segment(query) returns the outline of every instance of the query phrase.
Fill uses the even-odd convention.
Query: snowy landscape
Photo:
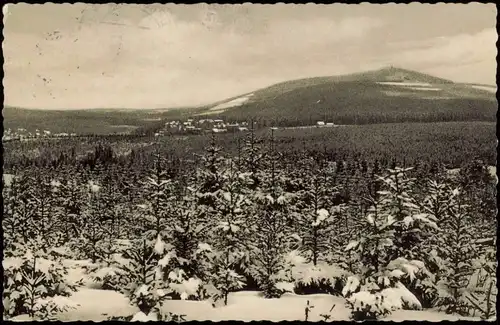
[[[427,320],[489,319],[496,316],[496,251],[494,186],[496,182],[490,168],[477,161],[459,170],[438,170],[417,179],[415,169],[394,167],[386,169],[370,166],[363,172],[363,167],[309,157],[306,151],[292,164],[283,161],[273,147],[268,148],[250,131],[240,157],[236,159],[223,154],[214,136],[193,173],[172,170],[172,164],[157,152],[149,172],[133,177],[130,171],[104,168],[100,163],[83,173],[72,168],[56,171],[44,168],[42,173],[34,174],[28,170],[4,175],[4,317],[14,320],[39,319],[100,321],[115,318],[130,320],[347,320],[352,319]]]
[[[458,22],[419,24],[430,12],[415,19],[404,4],[397,10],[358,5],[358,11],[336,17],[328,6],[279,7],[254,5],[148,5],[19,5],[4,6],[6,50],[5,80],[8,108],[3,139],[2,197],[3,201],[3,319],[10,321],[304,321],[497,321],[497,248],[496,87],[480,83],[485,67],[469,73],[489,50],[473,52],[489,42],[489,30],[459,34],[479,3],[466,8]],[[443,18],[450,17],[445,4],[433,7]],[[392,66],[392,61],[418,68],[427,73]],[[477,26],[488,21],[477,10]],[[428,39],[406,39],[417,32]],[[362,38],[372,32],[376,34],[371,42]],[[33,20],[35,28],[18,24]],[[66,20],[53,22],[60,13]]]

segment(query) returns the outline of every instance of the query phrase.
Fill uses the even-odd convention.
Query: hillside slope
[[[171,116],[177,117],[182,116],[191,116],[192,109],[89,109],[67,110],[54,110],[28,109],[12,107],[7,107],[2,108],[2,113],[4,120],[4,129],[8,129],[15,130],[19,128],[23,128],[31,132],[38,130],[49,130],[53,133],[57,133],[98,134],[128,133],[137,132],[144,128],[154,128],[159,125],[163,125],[163,120],[167,119]]]
[[[379,70],[340,76],[319,77],[288,81],[215,103],[208,106],[177,109],[138,109],[134,110],[106,109],[68,110],[53,111],[5,107],[2,111],[5,129],[25,128],[31,131],[47,129],[54,133],[61,132],[83,134],[141,133],[157,129],[163,125],[165,120],[184,120],[193,116],[219,118],[231,121],[254,120],[262,126],[288,126],[311,125],[321,120],[338,124],[364,124],[402,122],[484,121],[496,121],[497,102],[495,97],[496,87],[473,84],[460,84],[414,71],[391,67]]]
[[[461,84],[413,71],[391,67],[378,70],[342,76],[320,77],[283,82],[251,93],[219,102],[207,107],[201,115],[210,115],[232,120],[255,119],[267,124],[294,126],[310,124],[320,120],[342,124],[359,124],[389,122],[466,121],[475,120],[494,121],[498,104],[493,90],[475,85]]]

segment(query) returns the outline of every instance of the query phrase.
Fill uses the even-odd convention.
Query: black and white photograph
[[[173,4],[12,3],[3,5],[2,214],[3,319],[9,321],[160,321],[172,322],[205,321],[326,321],[496,321],[497,287],[497,44],[497,8],[495,3],[325,4]]]

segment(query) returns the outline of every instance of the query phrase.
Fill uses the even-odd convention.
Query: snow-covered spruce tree
[[[270,173],[269,177],[263,181],[262,190],[255,193],[255,200],[257,204],[256,213],[254,217],[255,227],[253,236],[252,251],[252,260],[251,273],[257,281],[266,298],[278,297],[282,294],[276,287],[280,273],[285,269],[284,260],[284,256],[288,247],[289,235],[286,219],[288,207],[293,196],[289,193],[284,192],[282,188],[284,181],[284,175],[276,168],[279,157],[274,148],[274,138],[272,134],[271,141],[271,154],[269,155]]]
[[[401,279],[405,277],[415,278],[415,274],[421,272],[425,269],[422,262],[416,261],[409,261],[403,258],[391,260],[389,248],[394,245],[395,233],[394,226],[395,220],[391,215],[385,214],[379,208],[380,202],[373,198],[369,198],[371,206],[366,217],[365,225],[362,230],[360,239],[350,242],[345,251],[352,251],[356,256],[360,273],[349,277],[342,293],[346,297],[348,306],[352,309],[351,316],[353,320],[362,320],[377,319],[390,313],[393,309],[406,307],[421,308],[420,302],[416,298],[402,283]]]
[[[71,240],[70,245],[72,249],[79,252],[82,257],[91,259],[93,264],[104,257],[100,248],[100,242],[105,238],[106,234],[101,224],[105,218],[104,212],[102,208],[103,204],[101,197],[101,193],[102,189],[100,185],[93,181],[89,181],[86,187],[87,197],[85,206],[83,210],[79,236]]]
[[[120,228],[118,232],[123,238],[134,238],[139,235],[142,235],[142,231],[140,231],[140,225],[137,221],[138,209],[141,213],[145,212],[137,206],[141,204],[140,196],[142,189],[140,184],[138,172],[128,169],[124,171],[125,176],[120,181],[118,185],[121,190],[121,198],[119,201],[118,208],[121,212],[121,218]]]
[[[444,307],[447,313],[458,313],[464,315],[468,314],[468,309],[466,297],[468,284],[469,280],[473,273],[473,260],[477,257],[477,253],[473,238],[473,230],[472,226],[475,221],[472,216],[470,207],[464,204],[464,198],[459,189],[455,189],[449,194],[452,201],[448,207],[447,217],[444,222],[443,229],[443,241],[440,253],[444,266],[444,270],[440,275],[440,279],[438,283],[439,295],[435,305]]]
[[[344,288],[344,293],[348,295],[348,300],[359,317],[371,317],[372,309],[366,309],[367,300],[377,303],[375,314],[379,313],[390,312],[391,308],[397,308],[413,306],[421,309],[421,304],[412,291],[424,281],[432,277],[422,261],[425,256],[418,248],[438,228],[432,215],[422,213],[412,198],[412,181],[404,176],[405,169],[396,168],[389,171],[389,175],[381,178],[383,182],[383,190],[378,192],[378,199],[369,199],[371,207],[366,217],[367,222],[366,228],[361,230],[361,237],[347,246],[346,250],[353,250],[357,252],[360,264],[364,265],[358,278],[352,277],[349,284]],[[384,303],[385,295],[392,294],[390,298],[392,306]],[[363,308],[356,304],[363,300]],[[380,297],[379,301],[373,297]]]
[[[425,307],[429,307],[436,293],[435,283],[436,279],[437,265],[441,263],[437,253],[431,249],[432,244],[439,235],[440,229],[437,223],[437,217],[422,207],[417,198],[415,179],[408,176],[413,168],[397,168],[388,170],[388,176],[381,178],[383,190],[378,192],[381,203],[381,211],[392,216],[395,220],[394,224],[395,238],[394,246],[389,248],[390,260],[396,260],[400,258],[422,262],[425,266],[415,279],[405,277],[400,280],[419,300]]]
[[[238,157],[239,163],[237,168],[240,187],[237,190],[248,198],[244,213],[244,224],[243,228],[250,234],[245,240],[248,246],[253,237],[256,232],[256,225],[254,217],[259,209],[259,205],[255,199],[255,194],[260,192],[264,185],[264,181],[269,175],[266,170],[266,163],[267,153],[264,147],[264,138],[257,136],[255,129],[255,123],[251,120],[249,132],[246,135],[243,142],[240,156]],[[244,257],[239,264],[233,266],[236,273],[245,276],[245,289],[254,290],[258,289],[258,284],[251,271],[252,258],[249,250],[247,250]],[[226,168],[226,177],[227,175],[227,166]]]
[[[238,173],[231,160],[229,163],[229,169],[223,174],[222,189],[218,192],[216,204],[217,208],[215,218],[217,223],[212,234],[215,251],[212,263],[213,267],[211,271],[211,280],[218,292],[214,298],[216,300],[222,299],[225,305],[227,305],[228,294],[235,289],[240,289],[244,284],[244,276],[237,273],[236,266],[241,264],[248,250],[247,241],[251,234],[248,228],[245,227],[245,210],[249,203],[247,198],[243,191],[244,180],[245,174]]]
[[[423,209],[434,217],[437,225],[442,226],[446,220],[447,214],[450,208],[453,203],[452,197],[450,195],[450,189],[449,185],[443,182],[439,182],[435,180],[429,180],[428,184],[426,189],[427,195],[424,199],[422,206]]]
[[[249,179],[252,181],[248,183],[248,187],[251,191],[255,190],[260,187],[262,180],[263,176],[263,159],[265,158],[265,154],[262,147],[263,141],[262,139],[257,137],[255,131],[253,119],[250,124],[251,126],[248,134],[245,140],[242,150],[242,160],[240,168],[245,172],[249,173]]]
[[[352,311],[351,317],[355,320],[376,319],[390,312],[382,306],[382,301],[378,295],[376,300],[374,297],[381,289],[377,282],[377,277],[387,264],[388,260],[388,247],[392,246],[394,242],[394,231],[392,227],[394,220],[388,216],[380,213],[379,202],[373,198],[369,198],[371,205],[370,213],[366,217],[366,223],[363,229],[363,236],[355,241],[350,242],[346,248],[346,252],[351,251],[355,254],[358,262],[361,274],[349,277],[343,292]]]
[[[295,221],[302,244],[300,250],[305,257],[315,266],[317,265],[319,260],[324,259],[324,255],[330,248],[330,244],[329,239],[332,234],[333,221],[328,210],[327,199],[327,185],[321,170],[313,158],[309,158],[304,167],[305,173],[302,178],[302,189],[296,194],[298,198],[297,203],[294,207],[296,210],[295,217]]]
[[[33,179],[26,173],[20,173],[14,176],[4,198],[4,211],[2,223],[4,234],[4,256],[22,255],[26,248],[26,244],[33,238],[35,238],[36,226],[33,222],[33,218],[35,214],[35,203],[32,195]]]
[[[474,310],[473,315],[479,314],[482,319],[486,320],[490,320],[496,317],[496,298],[498,293],[496,271],[498,264],[496,256],[496,238],[491,239],[493,240],[487,242],[484,240],[479,244],[484,244],[483,249],[480,249],[481,253],[479,257],[474,262],[474,273],[468,284],[468,291],[466,295],[468,302]]]
[[[112,255],[120,252],[120,248],[118,244],[118,239],[120,239],[120,230],[122,214],[120,201],[121,196],[114,184],[107,183],[103,183],[101,189],[100,187],[98,201],[99,199],[100,212],[96,213],[100,223],[101,231],[98,232],[99,241],[97,241],[95,249],[100,260],[109,266]]]
[[[215,199],[215,195],[222,188],[221,177],[223,172],[225,160],[221,153],[222,148],[216,144],[216,140],[215,133],[212,132],[209,144],[205,149],[205,153],[200,157],[200,164],[197,169],[196,181],[199,185],[198,195],[199,197],[198,203],[206,208],[206,216],[207,218],[215,212],[212,211],[216,208]]]
[[[162,307],[165,301],[171,299],[173,292],[182,292],[181,298],[185,299],[189,296],[191,291],[196,292],[199,286],[199,282],[190,278],[187,282],[181,283],[185,276],[182,270],[175,269],[170,260],[177,258],[172,246],[165,243],[159,235],[155,241],[149,241],[145,239],[133,240],[133,246],[126,250],[122,255],[123,260],[118,265],[117,279],[118,287],[128,298],[131,304],[138,307],[140,311],[131,320],[176,321],[183,320],[184,315],[176,315],[169,312],[164,314]]]
[[[303,293],[327,293],[339,295],[344,284],[348,272],[337,263],[331,263],[332,258],[331,253],[333,243],[330,239],[335,236],[333,232],[334,228],[334,223],[338,221],[325,209],[321,208],[316,211],[316,219],[307,219],[299,221],[302,226],[302,237],[300,250],[304,256],[309,258],[304,260],[309,263],[300,264],[293,266],[291,272],[291,276],[295,283],[294,292],[298,294]],[[315,263],[315,255],[317,258]]]
[[[166,246],[159,235],[156,241],[152,241],[145,239],[134,240],[131,247],[122,253],[122,260],[117,266],[116,278],[117,288],[128,297],[131,304],[138,307],[141,313],[147,315],[154,314],[157,319],[161,314],[160,309],[164,300],[167,299],[170,292],[168,284],[168,279],[162,271],[162,266],[168,264],[170,257],[172,254],[166,247]]]
[[[348,204],[342,203],[343,204],[336,205],[329,209],[332,221],[332,234],[330,238],[330,253],[328,256],[328,262],[339,266],[350,273],[358,272],[352,250],[345,251],[345,247],[351,242],[353,238],[358,238],[360,230],[363,227],[362,220],[357,220],[362,216],[357,216],[356,209]]]
[[[172,189],[172,182],[167,172],[165,161],[158,150],[156,154],[154,169],[144,182],[144,198],[145,202],[142,206],[145,210],[143,215],[144,221],[144,229],[145,235],[149,240],[153,240],[160,235],[163,237],[166,235],[165,231],[166,231],[170,216],[172,202],[176,199]]]
[[[475,239],[479,239],[485,236],[491,236],[495,235],[495,229],[497,229],[497,221],[496,216],[497,212],[496,199],[496,181],[495,177],[491,175],[487,165],[482,160],[475,160],[461,168],[457,179],[462,191],[465,203],[469,205],[472,213],[476,216],[474,225],[477,231],[474,235]]]
[[[3,206],[2,226],[3,230],[3,241],[4,255],[9,256],[16,251],[15,250],[16,242],[20,242],[20,234],[16,231],[18,231],[17,223],[18,221],[15,217],[16,210],[18,201],[18,197],[20,194],[19,187],[17,183],[16,177],[14,175],[8,185],[4,183],[2,188]]]
[[[304,218],[298,221],[302,227],[302,244],[300,249],[304,255],[309,257],[313,265],[316,266],[320,260],[324,259],[324,254],[327,253],[330,247],[330,243],[328,239],[332,232],[333,219],[328,211],[323,208],[319,208]]]
[[[84,207],[84,201],[87,193],[85,184],[81,181],[83,180],[79,173],[72,173],[68,172],[63,174],[57,191],[54,214],[58,222],[57,227],[57,232],[59,235],[59,244],[61,245],[69,242],[73,238],[78,238],[80,235],[80,229],[82,228],[83,220],[82,215]]]
[[[201,299],[204,295],[202,285],[209,283],[212,255],[212,248],[207,242],[211,236],[209,231],[212,225],[205,217],[203,207],[197,206],[197,201],[196,190],[190,187],[184,190],[181,199],[174,204],[172,212],[172,218],[167,231],[168,235],[165,239],[169,244],[169,249],[171,252],[171,256],[167,264],[163,264],[162,268],[166,273],[173,272],[169,279],[173,291],[171,295],[173,299],[189,299],[194,300]]]
[[[423,189],[424,195],[421,201],[417,203],[424,212],[431,216],[433,221],[436,223],[437,229],[422,238],[422,242],[420,246],[420,258],[425,264],[427,269],[432,276],[425,279],[418,279],[411,289],[413,293],[417,296],[424,308],[428,308],[432,307],[437,296],[437,289],[436,284],[440,279],[440,275],[443,270],[443,249],[446,245],[443,240],[444,225],[446,221],[449,209],[453,202],[452,196],[450,196],[451,191],[444,178],[438,176],[437,179],[432,179],[427,181],[427,185]]]
[[[38,237],[36,249],[41,249],[46,252],[50,248],[56,246],[56,240],[55,227],[58,221],[54,216],[55,197],[59,184],[56,180],[50,180],[49,172],[40,172],[35,175],[35,181],[32,193],[35,208],[33,219],[35,233],[35,237]]]
[[[407,176],[407,172],[411,171],[413,168],[401,168],[397,167],[394,169],[389,169],[387,176],[381,177],[382,185],[382,190],[378,192],[380,199],[379,207],[381,212],[389,216],[394,219],[393,228],[395,232],[394,245],[388,248],[390,259],[394,260],[400,257],[422,260],[425,254],[419,248],[419,243],[421,243],[432,234],[432,232],[438,229],[434,216],[422,210],[418,205],[415,199],[414,186],[414,179]]]
[[[68,270],[58,261],[51,261],[39,256],[34,255],[29,249],[23,256],[17,257],[7,257],[3,262],[4,272],[3,293],[2,293],[4,312],[3,314],[6,319],[21,315],[26,314],[33,320],[52,320],[56,314],[67,309],[74,306],[69,300],[64,299],[72,294],[76,289],[75,284],[67,282]]]

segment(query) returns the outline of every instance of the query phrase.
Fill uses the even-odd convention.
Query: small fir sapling
[[[281,186],[284,182],[283,176],[276,168],[278,156],[276,154],[274,147],[274,138],[272,137],[271,142],[270,177],[266,182],[263,192],[256,193],[255,199],[258,205],[255,217],[255,233],[253,234],[254,240],[252,244],[252,275],[257,279],[258,283],[266,298],[278,297],[282,294],[275,284],[279,281],[280,273],[285,268],[284,255],[289,245],[289,231],[286,221],[287,209],[290,204],[293,196],[283,191]]]
[[[58,194],[56,200],[55,214],[58,221],[58,233],[60,233],[59,244],[64,244],[69,242],[73,238],[80,237],[80,230],[82,227],[82,222],[85,205],[85,188],[80,181],[79,174],[75,175],[64,175],[60,182],[61,184],[58,188]]]
[[[206,243],[210,236],[209,230],[213,223],[205,219],[203,211],[199,210],[204,208],[197,205],[196,190],[187,188],[183,196],[173,209],[172,220],[169,230],[169,235],[166,239],[170,244],[175,255],[170,261],[168,266],[177,269],[181,271],[186,281],[199,279],[204,282],[208,281],[209,270],[211,266],[211,260],[212,248]]]
[[[394,219],[393,228],[395,232],[394,245],[389,248],[390,252],[390,258],[395,259],[399,257],[404,257],[408,259],[423,259],[423,254],[418,251],[419,244],[432,231],[438,229],[435,218],[430,214],[422,212],[420,208],[415,201],[415,196],[413,191],[414,185],[414,179],[410,178],[406,175],[413,168],[402,168],[388,169],[388,175],[380,178],[383,184],[382,190],[378,193],[380,196],[380,210]]]
[[[105,223],[105,227],[107,234],[108,240],[110,241],[121,238],[122,234],[122,227],[124,211],[123,196],[120,192],[117,184],[110,184],[105,187],[105,193],[108,198],[105,203],[104,209],[106,218]]]
[[[421,255],[431,276],[426,279],[423,279],[415,286],[414,291],[417,295],[425,308],[434,306],[435,301],[437,297],[437,288],[436,283],[440,282],[440,277],[444,270],[445,263],[442,258],[445,254],[442,247],[445,247],[443,232],[447,231],[443,228],[447,221],[449,208],[454,204],[453,195],[450,195],[451,191],[448,184],[444,182],[443,178],[439,177],[440,181],[434,180],[429,180],[423,190],[427,193],[422,199],[420,206],[422,210],[432,216],[436,224],[438,229],[425,238],[424,238],[420,249],[425,253]]]
[[[355,219],[356,213],[350,205],[344,203],[334,206],[330,209],[332,217],[332,231],[333,235],[330,238],[331,253],[328,257],[328,262],[338,265],[350,273],[355,273],[358,271],[353,260],[353,254],[351,250],[345,251],[344,249],[353,238],[357,238],[359,236],[360,222]]]
[[[87,205],[83,213],[84,220],[80,232],[80,237],[73,239],[70,243],[72,248],[82,253],[86,258],[90,258],[94,263],[103,258],[101,253],[100,244],[105,238],[105,232],[101,225],[105,217],[103,214],[102,207],[103,202],[100,191],[102,187],[93,181],[89,181],[87,193]]]
[[[496,201],[496,177],[492,175],[487,164],[484,161],[476,159],[461,168],[457,180],[462,190],[465,202],[471,206],[469,207],[475,211],[470,211],[477,215],[476,220],[477,225],[481,224],[482,231],[490,235],[494,235],[494,230],[497,224],[496,214],[497,210]]]
[[[249,174],[249,179],[248,186],[249,190],[253,191],[257,189],[261,186],[262,180],[265,176],[263,173],[264,166],[264,160],[266,157],[265,153],[262,148],[263,140],[257,137],[255,130],[255,125],[253,119],[250,124],[250,129],[248,134],[244,142],[243,149],[242,147],[241,169]]]
[[[4,232],[4,248],[6,256],[13,255],[18,255],[23,253],[17,251],[17,248],[21,247],[35,237],[35,231],[36,227],[33,223],[33,218],[35,214],[35,203],[31,194],[31,189],[33,188],[32,179],[27,173],[23,173],[14,177],[9,187],[9,191],[6,192],[7,196],[4,203],[4,216],[2,224]]]
[[[4,273],[3,299],[4,311],[4,317],[14,317],[22,314],[26,314],[32,319],[46,320],[51,319],[56,314],[76,306],[69,301],[64,299],[72,294],[76,289],[75,284],[67,281],[68,270],[58,261],[50,261],[45,258],[34,255],[31,251],[27,251],[24,256],[8,258],[3,261]]]
[[[53,247],[57,244],[56,242],[55,225],[57,224],[57,220],[54,216],[54,210],[55,196],[60,183],[54,180],[50,181],[46,173],[42,172],[35,176],[35,185],[32,192],[35,207],[34,220],[34,227],[36,231],[36,236],[40,238],[38,242],[39,248],[46,252],[49,248]]]
[[[118,265],[119,271],[117,280],[120,289],[129,299],[131,304],[137,306],[141,312],[147,315],[151,312],[157,313],[163,301],[170,292],[161,267],[162,256],[168,256],[165,245],[159,236],[155,243],[144,239],[134,241],[132,247],[124,251],[122,254],[123,261]]]
[[[197,182],[199,185],[199,204],[206,207],[208,215],[213,213],[212,210],[216,209],[215,200],[215,195],[220,190],[222,185],[221,180],[223,169],[225,163],[224,158],[221,153],[222,148],[216,144],[215,133],[212,133],[209,144],[205,149],[205,153],[200,158],[201,165],[197,170]]]
[[[229,170],[223,176],[223,186],[217,197],[217,213],[216,217],[217,221],[213,234],[214,238],[214,247],[216,250],[213,260],[213,267],[211,281],[220,293],[215,299],[223,299],[225,305],[227,305],[228,294],[233,290],[242,288],[244,284],[244,277],[236,272],[236,267],[244,257],[247,250],[246,240],[250,234],[245,228],[245,217],[244,210],[248,205],[248,201],[246,197],[242,192],[242,181],[239,174],[233,167],[233,163],[231,160]]]
[[[326,192],[327,194],[327,185],[324,181],[324,178],[316,163],[311,159],[305,163],[305,174],[303,178],[302,190],[297,193],[299,203],[295,204],[295,222],[302,240],[301,252],[310,259],[313,265],[317,265],[319,260],[324,257],[325,252],[329,250],[329,239],[332,233],[333,221],[327,209]]]
[[[361,265],[361,275],[350,277],[343,291],[353,312],[352,317],[357,320],[374,318],[385,315],[395,308],[408,307],[413,306],[421,309],[421,304],[412,292],[406,287],[404,283],[413,283],[418,277],[428,273],[423,262],[409,259],[405,256],[412,257],[413,250],[402,245],[397,240],[397,236],[407,233],[411,233],[418,244],[421,235],[426,235],[427,228],[421,226],[434,226],[433,221],[425,214],[413,214],[411,209],[415,209],[415,205],[411,202],[411,198],[406,191],[402,190],[409,183],[401,181],[400,169],[390,171],[389,177],[383,178],[387,191],[380,191],[378,199],[369,198],[370,208],[366,217],[366,222],[359,239],[351,242],[345,249],[355,252]]]
[[[241,150],[241,154],[238,158],[240,162],[237,170],[239,186],[239,190],[241,194],[247,197],[243,219],[243,224],[240,228],[245,230],[249,235],[245,238],[246,246],[251,247],[253,240],[253,234],[256,233],[256,226],[255,217],[259,209],[258,199],[255,199],[255,195],[262,192],[262,189],[269,174],[267,170],[267,159],[268,154],[265,150],[262,137],[257,136],[255,129],[255,121],[250,121],[250,129],[244,139]],[[245,288],[250,289],[257,289],[258,285],[252,271],[252,254],[250,249],[246,249],[244,256],[239,264],[234,266],[234,271],[239,274],[245,276]]]
[[[466,299],[468,282],[473,272],[473,260],[477,255],[477,251],[473,239],[473,221],[470,207],[464,203],[464,198],[459,189],[454,189],[450,195],[453,201],[448,208],[447,217],[443,227],[443,245],[440,251],[441,257],[443,261],[443,270],[440,274],[440,279],[438,283],[438,297],[435,305],[445,308],[446,312],[451,313],[458,313],[464,315],[468,315],[468,308]]]
[[[488,247],[482,252],[481,256],[474,261],[474,267],[475,271],[468,283],[468,293],[466,294],[466,298],[474,310],[473,315],[474,316],[478,313],[482,319],[489,320],[496,317],[496,299],[498,292],[496,274],[497,265],[496,252],[496,239],[494,239],[492,245]]]
[[[156,154],[154,169],[144,182],[144,189],[146,194],[144,198],[147,201],[145,205],[146,209],[144,216],[146,224],[144,229],[146,237],[150,240],[154,240],[159,235],[164,236],[166,235],[165,230],[169,221],[172,203],[175,199],[175,195],[173,193],[172,185],[173,181],[169,176],[165,166],[165,161],[158,150]]]
[[[2,220],[3,236],[3,240],[4,256],[9,257],[15,254],[16,250],[15,248],[17,243],[21,242],[18,224],[19,220],[15,217],[18,203],[18,197],[20,193],[17,179],[14,175],[10,181],[10,185],[6,186],[4,185],[2,189],[3,200],[3,216]]]

